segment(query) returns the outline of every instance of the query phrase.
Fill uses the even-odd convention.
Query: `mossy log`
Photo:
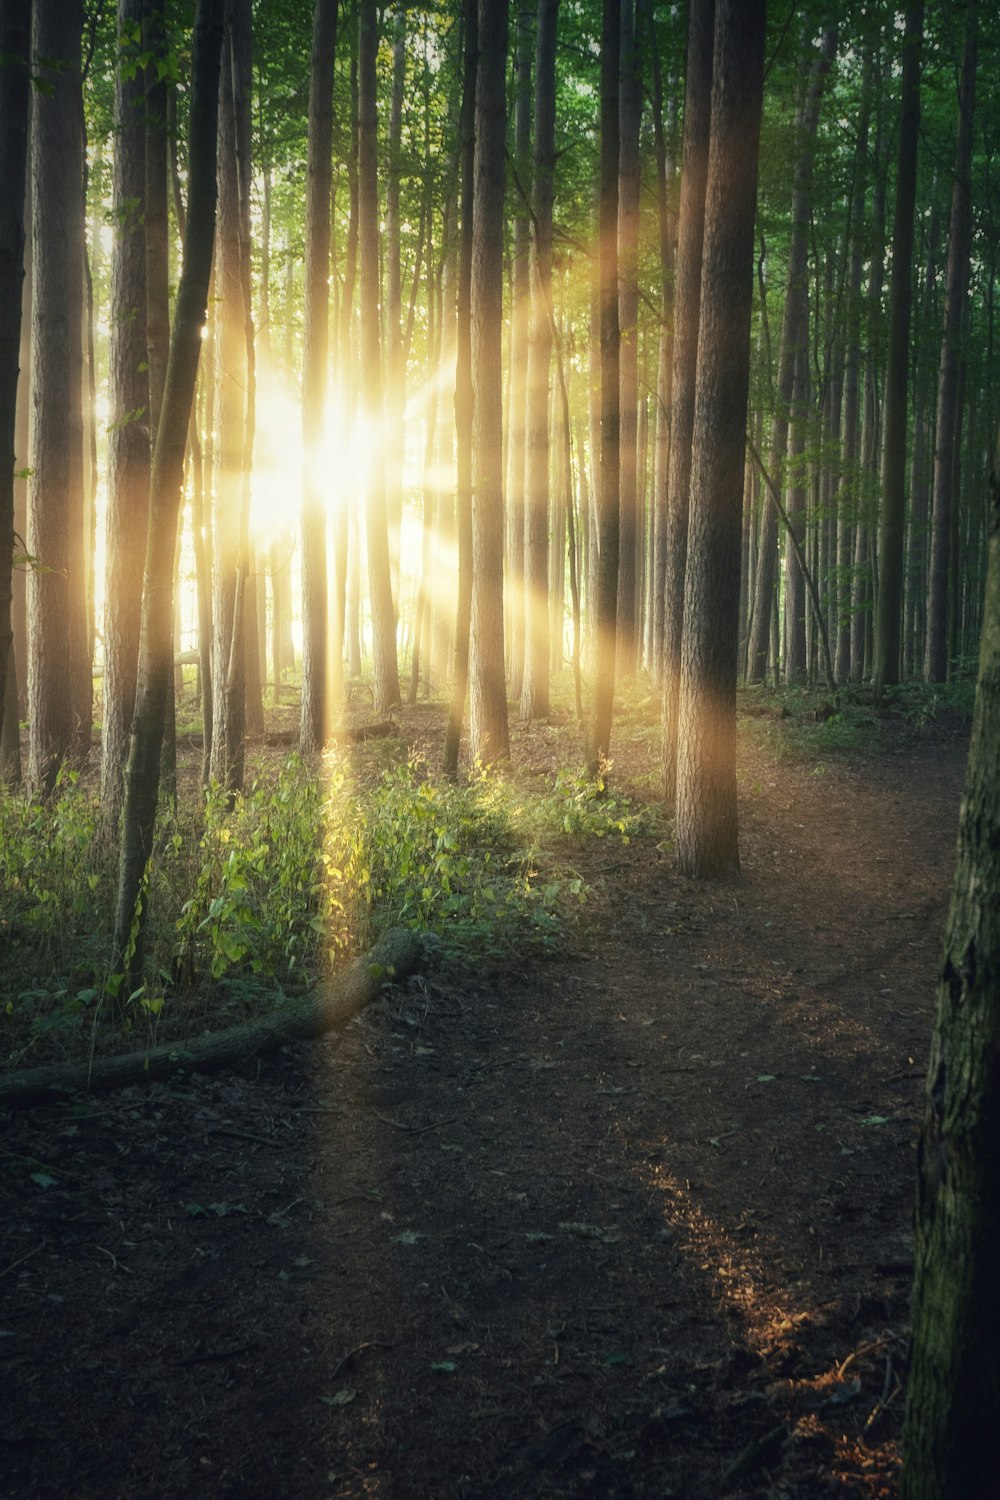
[[[157,1046],[147,1050],[94,1060],[90,1063],[55,1064],[11,1073],[0,1079],[0,1109],[20,1108],[60,1098],[72,1092],[102,1092],[165,1079],[178,1071],[217,1071],[259,1057],[289,1042],[309,1040],[343,1027],[378,995],[387,981],[404,977],[416,968],[424,951],[420,935],[397,927],[384,934],[371,950],[328,981],[319,983],[303,1001],[244,1026],[202,1035],[183,1043]]]

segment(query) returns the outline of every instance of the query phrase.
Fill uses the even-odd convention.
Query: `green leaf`
[[[40,1171],[31,1174],[31,1180],[44,1189],[48,1188],[56,1184],[57,1179],[46,1172]]]
[[[860,1121],[861,1125],[867,1127],[876,1127],[884,1125],[889,1122],[888,1117],[876,1114],[866,1117]]]
[[[433,1373],[454,1373],[457,1368],[456,1362],[450,1360],[436,1362],[431,1364],[430,1368]]]

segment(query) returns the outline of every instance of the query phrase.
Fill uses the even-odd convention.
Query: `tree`
[[[35,562],[28,576],[29,641],[29,783],[40,792],[51,793],[60,767],[89,732],[91,680],[87,657],[85,582],[82,374],[84,216],[81,75],[82,0],[55,0],[34,7],[33,51],[37,58],[46,60],[47,91],[35,94],[31,139],[34,281],[32,320],[32,382],[35,414],[32,437],[28,550]]]
[[[335,702],[341,698],[342,650],[340,641],[334,653],[328,640],[325,507],[319,450],[324,426],[329,334],[330,210],[332,178],[333,89],[338,0],[315,0],[310,67],[306,194],[304,339],[302,386],[303,486],[301,533],[302,605],[302,700],[299,747],[305,754],[323,747],[330,708],[326,701],[327,652]]]
[[[502,343],[506,101],[505,76],[508,36],[508,0],[479,0],[479,61],[476,84],[473,231],[471,278],[473,564],[470,679],[471,683],[470,735],[472,754],[485,763],[504,759],[510,754],[503,646],[503,542]]]
[[[508,545],[506,577],[508,673],[512,695],[520,699],[523,689],[526,615],[525,577],[526,393],[531,287],[531,226],[528,195],[531,166],[532,68],[531,10],[523,3],[516,12],[514,132],[514,167],[517,193],[514,204],[511,261],[508,475],[507,491]]]
[[[618,268],[619,74],[621,27],[621,0],[603,0],[602,13],[600,92],[600,158],[598,212],[598,243],[600,374],[600,464],[597,511],[596,677],[587,764],[592,775],[598,775],[609,753],[612,723],[616,648],[617,591],[619,560],[620,447],[619,441],[620,339],[618,300]]]
[[[617,615],[617,657],[622,676],[631,677],[635,671],[639,646],[639,603],[636,572],[639,480],[638,469],[639,327],[639,242],[641,166],[639,144],[642,103],[641,32],[644,24],[641,0],[622,0],[619,114],[620,118],[618,231],[619,271],[620,383],[620,531]]]
[[[113,183],[114,244],[112,254],[109,367],[110,417],[108,440],[108,480],[102,729],[101,799],[108,827],[117,834],[124,795],[124,777],[135,698],[141,604],[142,567],[148,517],[151,434],[155,434],[151,416],[146,312],[147,296],[146,257],[144,80],[136,59],[145,0],[120,0],[118,11],[119,65],[116,81],[116,132]]]
[[[873,675],[876,701],[881,698],[884,688],[899,681],[900,666],[904,538],[905,534],[907,406],[915,196],[920,115],[920,58],[923,24],[923,4],[907,5],[903,44],[898,165],[892,248],[888,349],[883,420],[882,503],[879,532],[879,585],[875,630]]]
[[[745,434],[749,382],[754,230],[763,85],[765,0],[716,0],[710,136],[703,253],[680,691],[675,860],[680,873],[705,878],[735,874],[739,867],[736,808],[735,743],[739,582]]]
[[[11,625],[11,596],[15,543],[14,489],[16,461],[15,440],[26,228],[24,218],[29,106],[29,62],[31,22],[31,0],[2,0],[0,7],[0,725],[6,714],[8,661],[13,662],[13,637]],[[15,693],[13,704],[15,719],[17,710]]]
[[[550,458],[549,405],[552,341],[549,308],[551,298],[556,99],[556,52],[558,0],[539,0],[537,17],[532,191],[531,314],[527,377],[525,480],[525,567],[526,621],[521,711],[524,719],[547,718],[549,710],[550,633],[549,626],[549,484]]]
[[[400,703],[396,642],[396,621],[392,593],[383,445],[384,431],[379,315],[380,295],[379,210],[377,176],[377,114],[376,59],[378,43],[378,20],[375,0],[359,0],[359,256],[361,312],[361,374],[365,422],[369,433],[365,490],[365,508],[371,614],[375,711],[382,714]]]
[[[159,790],[160,755],[167,692],[173,665],[173,567],[187,437],[206,318],[215,226],[217,137],[224,0],[196,0],[189,135],[188,201],[181,276],[178,289],[160,421],[152,458],[149,523],[145,559],[137,693],[127,773],[113,947],[129,994],[142,983],[145,907],[141,894],[152,845]]]
[[[944,329],[941,346],[934,467],[933,504],[924,675],[927,682],[944,682],[948,671],[948,608],[952,515],[958,497],[953,494],[956,451],[960,434],[961,413],[958,398],[963,319],[967,295],[971,233],[971,165],[977,58],[978,0],[969,0],[959,105],[959,117],[951,207],[945,301]]]
[[[663,774],[665,799],[671,803],[676,793],[677,729],[695,391],[700,305],[706,181],[708,167],[715,0],[692,0],[689,10],[682,159],[674,299],[673,367],[671,389],[671,420],[666,503],[662,664],[663,684]]]
[[[996,1273],[996,1247],[1000,1237],[1000,1195],[996,1166],[996,1145],[1000,1123],[1000,1069],[997,1064],[997,1038],[1000,1033],[1000,756],[1000,446],[990,481],[988,568],[973,731],[959,825],[958,856],[940,974],[923,1124],[919,1143],[915,1227],[915,1276],[912,1306],[913,1337],[904,1438],[901,1500],[937,1500],[948,1495],[986,1500],[995,1493],[997,1473],[996,1413],[1000,1407],[1000,1285]]]

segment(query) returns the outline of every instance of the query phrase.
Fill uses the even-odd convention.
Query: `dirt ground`
[[[455,973],[436,962],[373,1006],[339,1037],[282,1052],[256,1069],[25,1112],[0,1126],[0,1491],[7,1496],[293,1497],[297,1500],[485,1500],[489,1497],[874,1497],[894,1494],[905,1374],[914,1149],[967,739],[955,731],[817,768],[779,763],[745,743],[741,757],[742,880],[724,887],[682,881],[653,837],[581,856],[595,895],[563,958]],[[544,772],[550,730],[519,729],[514,753]]]

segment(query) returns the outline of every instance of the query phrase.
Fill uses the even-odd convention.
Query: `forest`
[[[0,0],[0,1318],[0,1489],[17,1496],[714,1497],[988,1500],[999,1482],[1000,1178],[1000,395],[994,347],[1000,212],[1000,75],[993,9],[978,2],[707,0]]]

